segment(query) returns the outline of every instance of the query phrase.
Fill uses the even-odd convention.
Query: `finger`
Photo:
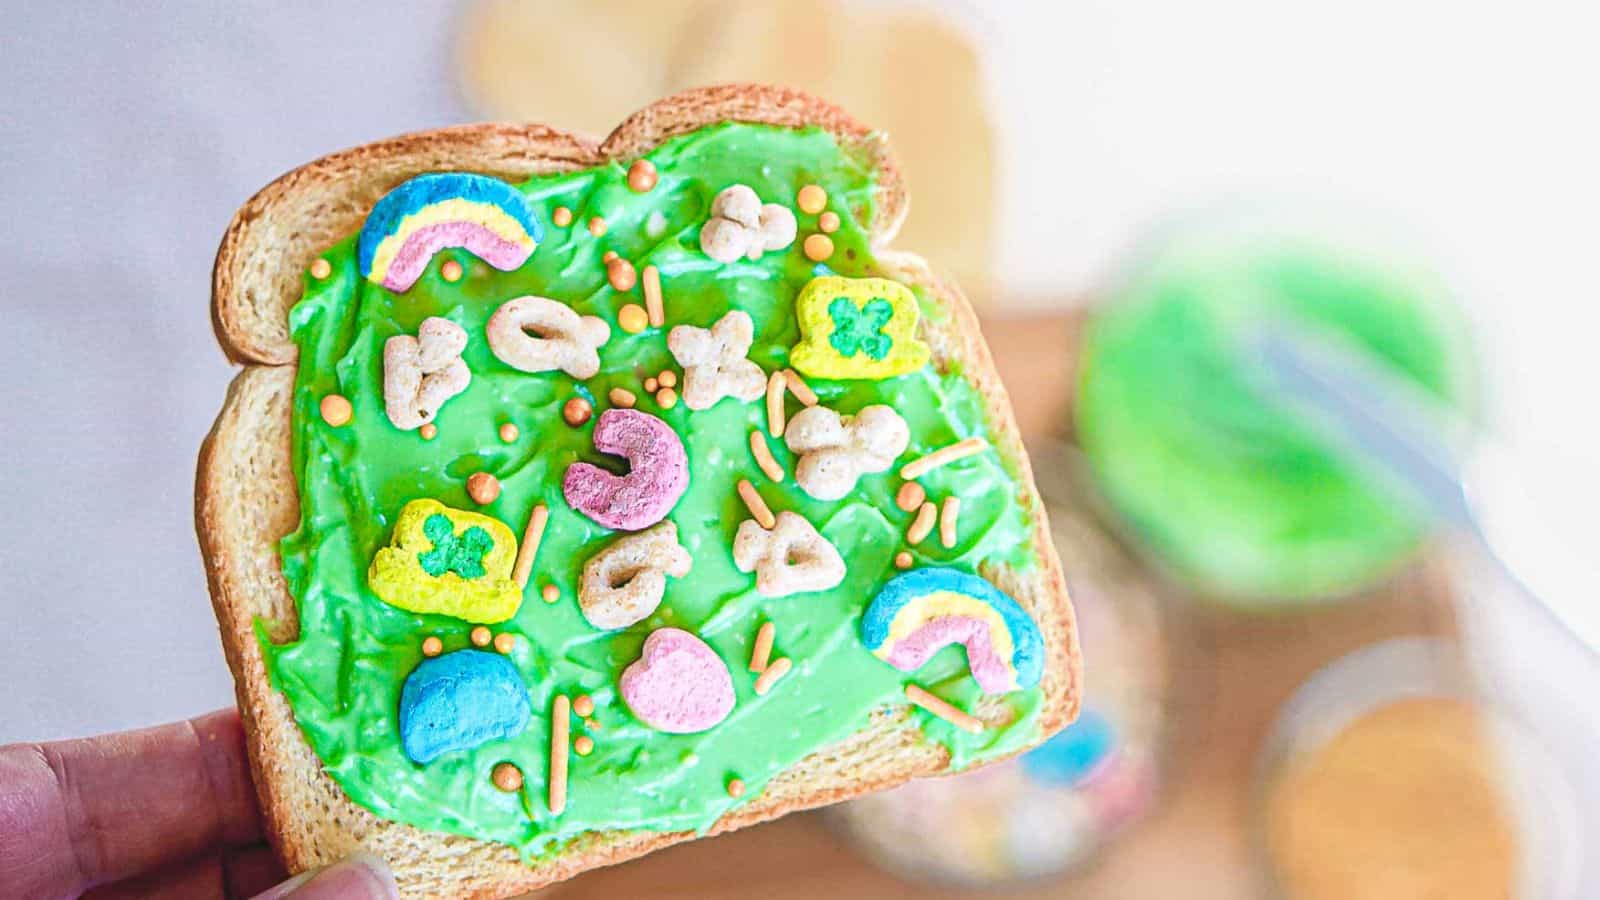
[[[68,895],[201,854],[214,847],[252,843],[260,838],[259,820],[238,713],[230,709],[165,726],[88,739],[0,748],[0,880],[24,896]]]
[[[392,874],[384,860],[372,854],[362,853],[324,869],[304,873],[257,896],[252,900],[364,900],[398,900],[398,890]]]
[[[171,864],[156,871],[97,888],[84,895],[87,900],[139,900],[143,898],[183,897],[187,900],[200,900],[250,897],[280,882],[286,875],[270,849],[264,843],[249,847],[210,852],[201,857]]]
[[[288,874],[269,847],[263,844],[223,851],[224,882],[227,897],[234,898],[252,897],[287,878]]]

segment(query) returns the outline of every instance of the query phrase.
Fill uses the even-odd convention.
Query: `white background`
[[[0,740],[55,738],[180,718],[232,702],[191,528],[193,461],[231,374],[214,344],[206,311],[211,256],[231,212],[254,190],[284,170],[335,148],[466,117],[451,80],[452,13],[444,4],[401,4],[380,16],[308,2],[223,4],[32,4],[12,11],[0,36],[0,192],[8,208],[0,223],[5,418],[0,485]],[[1082,297],[1150,226],[1189,206],[1236,194],[1292,192],[1351,203],[1407,233],[1461,290],[1487,362],[1491,422],[1506,435],[1568,456],[1573,477],[1595,480],[1597,243],[1600,200],[1597,21],[1592,4],[1304,3],[1255,0],[1173,3],[1121,2],[986,5],[962,10],[994,48],[992,90],[1004,142],[999,272],[1006,292],[1036,304]],[[552,77],[579,77],[582,50],[549,42]],[[1576,533],[1594,535],[1586,510]]]

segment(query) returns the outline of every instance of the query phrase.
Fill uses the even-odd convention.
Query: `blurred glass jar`
[[[1040,455],[1039,480],[1074,604],[1086,667],[1092,673],[1078,721],[1022,757],[965,774],[919,780],[827,810],[827,819],[871,860],[906,879],[979,887],[1004,885],[1064,873],[1091,860],[1115,837],[1154,806],[1164,779],[1164,744],[1171,672],[1168,616],[1150,579],[1096,522],[1080,489],[1082,462],[1062,446]]]
[[[1455,644],[1439,638],[1403,638],[1372,645],[1329,664],[1309,678],[1285,707],[1263,751],[1257,781],[1254,827],[1264,895],[1291,900],[1386,900],[1403,897],[1449,897],[1453,900],[1572,900],[1577,897],[1585,840],[1570,776],[1518,709],[1507,708],[1480,689]]]
[[[1103,494],[1140,547],[1165,571],[1203,595],[1234,605],[1262,608],[1348,595],[1373,586],[1400,568],[1422,543],[1429,525],[1426,515],[1399,502],[1358,465],[1345,458],[1313,424],[1261,397],[1241,345],[1261,322],[1283,320],[1339,341],[1447,406],[1467,409],[1473,404],[1475,373],[1463,324],[1444,287],[1430,274],[1407,263],[1370,227],[1280,204],[1233,208],[1176,223],[1133,258],[1089,322],[1082,347],[1075,431]]]

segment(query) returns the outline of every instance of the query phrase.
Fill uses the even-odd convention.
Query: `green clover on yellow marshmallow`
[[[521,605],[522,591],[512,577],[516,553],[516,537],[505,524],[490,516],[452,508],[432,499],[417,499],[406,504],[397,519],[391,544],[376,552],[368,572],[368,584],[380,600],[409,612],[443,614],[472,622],[493,623],[510,619]]]
[[[795,302],[802,339],[791,351],[791,362],[801,374],[834,379],[883,379],[919,369],[927,363],[929,347],[914,336],[919,313],[915,297],[907,286],[889,279],[820,276],[810,280]]]

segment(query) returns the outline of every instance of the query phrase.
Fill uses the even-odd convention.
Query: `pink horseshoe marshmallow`
[[[620,476],[588,463],[577,462],[568,467],[562,484],[566,503],[605,527],[625,531],[638,531],[661,521],[680,499],[689,484],[688,459],[680,438],[668,424],[656,417],[634,409],[612,408],[600,415],[593,433],[593,445],[598,451],[627,458],[630,472]]]

